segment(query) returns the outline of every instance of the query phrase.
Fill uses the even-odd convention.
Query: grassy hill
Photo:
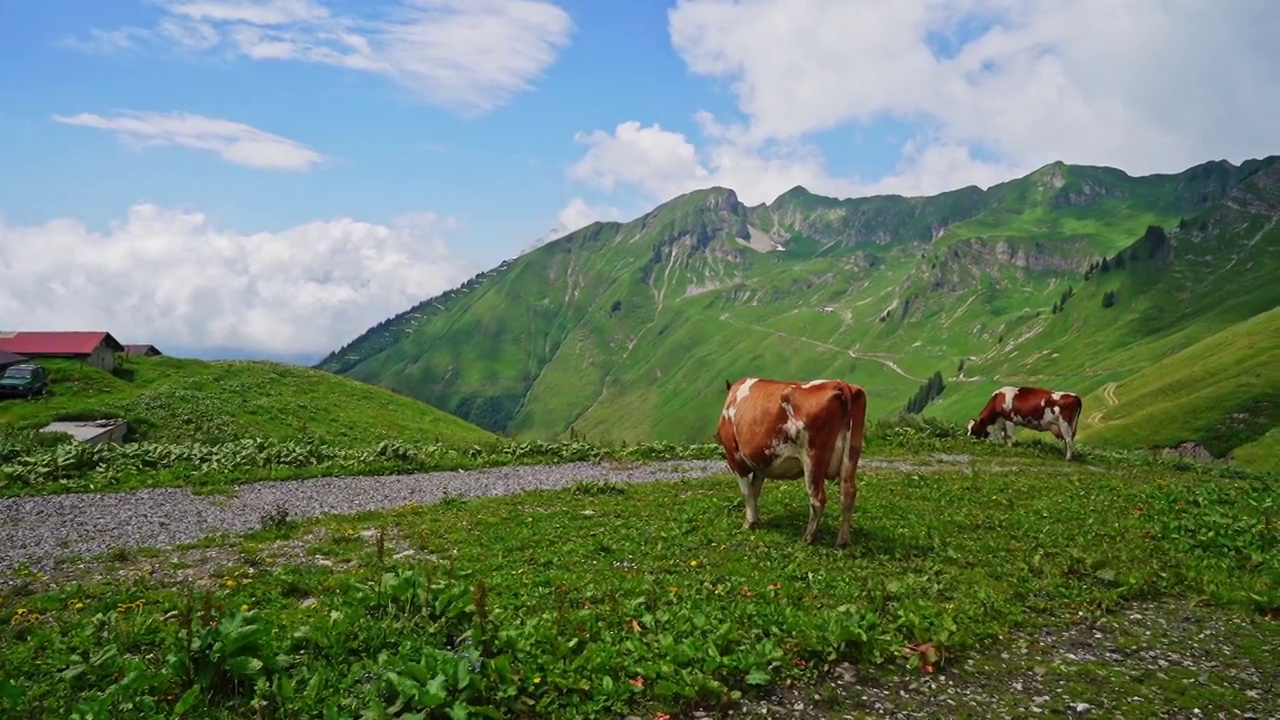
[[[1213,454],[1223,456],[1233,449],[1260,439],[1280,424],[1280,322],[1280,308],[1272,308],[1156,362],[1120,382],[1111,383],[1083,400],[1094,411],[1086,413],[1082,441],[1111,445],[1139,444],[1171,446],[1188,437],[1198,437]]]
[[[246,438],[289,440],[316,440],[339,446],[370,445],[384,439],[463,444],[493,439],[493,434],[412,398],[310,368],[263,361],[206,361],[165,357],[129,358],[124,370],[114,375],[70,360],[40,360],[51,373],[50,393],[43,399],[0,401],[0,426],[34,429],[58,419],[127,418],[138,439],[162,442],[221,442]]]
[[[381,323],[318,363],[320,368],[425,400],[491,430],[530,439],[582,434],[594,440],[706,440],[723,397],[723,381],[749,374],[786,377],[840,376],[867,388],[873,418],[897,414],[932,373],[942,373],[946,389],[924,412],[957,421],[974,415],[991,391],[1007,382],[1043,384],[1092,396],[1204,341],[1201,353],[1215,354],[1210,338],[1280,304],[1280,155],[1236,165],[1212,161],[1176,174],[1133,177],[1115,169],[1054,164],[986,191],[971,186],[931,197],[884,196],[836,201],[796,187],[769,204],[745,207],[731,190],[716,187],[680,196],[629,223],[596,223],[477,276],[464,285]],[[1243,410],[1207,405],[1216,416],[1183,425],[1177,438],[1205,441],[1223,417]],[[1263,438],[1265,417],[1214,446],[1222,452]],[[1134,394],[1146,412],[1171,399],[1170,393]],[[1257,384],[1228,389],[1238,378],[1220,383],[1223,396],[1248,395]],[[1133,433],[1133,443],[1168,442],[1174,435]],[[1096,428],[1098,440],[1123,441],[1120,415],[1111,436]]]

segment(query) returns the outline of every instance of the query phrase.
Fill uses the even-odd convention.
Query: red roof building
[[[0,350],[34,359],[45,357],[75,358],[109,372],[115,368],[115,353],[124,352],[125,348],[107,331],[70,331],[66,332],[0,332]]]
[[[124,344],[126,356],[130,357],[145,356],[159,356],[164,354],[151,344]]]

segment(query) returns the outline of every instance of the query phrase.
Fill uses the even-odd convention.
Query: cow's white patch
[[[1061,417],[1060,409],[1055,406],[1051,406],[1044,409],[1037,418],[1030,418],[1027,426],[1040,430],[1047,430],[1059,424]]]
[[[820,384],[826,383],[831,381],[825,379],[815,379],[804,383],[801,387],[807,389],[813,387]]]
[[[736,397],[735,402],[742,402],[749,394],[753,385],[757,382],[757,378],[748,378],[739,387],[736,393]]]
[[[826,471],[826,476],[838,476],[843,461],[847,452],[850,439],[850,428],[846,425],[840,432],[836,443],[831,454]]]
[[[1053,392],[1051,395],[1054,401],[1060,401],[1065,394],[1061,392]]]
[[[996,391],[999,395],[1003,396],[1003,403],[1000,409],[1012,410],[1015,396],[1017,395],[1018,389],[1012,386],[1005,386]]]
[[[768,466],[762,469],[762,474],[767,477],[781,479],[791,479],[804,475],[804,459],[808,451],[808,434],[804,421],[795,415],[794,408],[789,401],[783,400],[781,404],[787,416],[786,422],[777,429],[766,451]]]

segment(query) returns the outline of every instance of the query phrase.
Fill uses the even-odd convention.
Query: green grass
[[[493,434],[414,399],[313,369],[265,361],[205,361],[163,357],[130,358],[116,375],[70,360],[40,360],[51,373],[50,390],[45,398],[0,401],[0,428],[35,430],[53,420],[125,417],[137,439],[163,443],[188,442],[214,443],[246,439],[303,440],[347,447],[367,446],[383,440],[463,445],[495,439]]]
[[[602,446],[572,441],[559,443],[494,441],[470,445],[382,441],[366,446],[340,446],[311,441],[285,441],[251,438],[219,443],[187,443],[85,444],[70,440],[61,441],[28,433],[0,434],[0,497],[46,495],[74,492],[115,492],[150,487],[188,487],[211,493],[252,482],[337,476],[374,476],[486,467],[582,461],[668,459],[717,457],[718,446],[656,443],[625,446]]]
[[[386,439],[367,446],[333,445],[318,441],[251,438],[218,443],[144,443],[87,445],[57,436],[25,432],[0,433],[0,497],[45,495],[72,492],[122,491],[148,487],[188,487],[205,492],[220,492],[248,482],[350,475],[370,476],[500,466],[587,461],[631,461],[723,458],[723,450],[715,443],[676,444],[672,443],[605,444],[580,441],[534,442],[499,439],[475,444],[409,443]],[[897,456],[922,449],[962,448],[966,451],[988,452],[992,450],[961,439],[959,427],[933,421],[913,420],[871,423],[863,447],[881,457]]]
[[[1255,441],[1236,448],[1233,453],[1233,461],[1239,466],[1256,471],[1280,472],[1280,428],[1272,428],[1266,435]]]
[[[762,528],[746,533],[736,484],[729,478],[630,485],[606,483],[285,525],[236,541],[244,564],[210,569],[215,584],[206,597],[180,585],[142,578],[9,591],[0,608],[0,714],[60,717],[169,717],[181,709],[206,717],[381,717],[407,713],[480,717],[597,717],[724,708],[790,682],[808,686],[843,661],[895,675],[918,675],[926,662],[936,673],[1003,650],[1010,632],[1058,624],[1077,613],[1098,614],[1133,603],[1177,596],[1250,617],[1280,611],[1275,477],[1215,476],[1152,463],[1108,462],[1096,467],[1047,459],[1034,448],[947,468],[921,455],[916,468],[864,468],[851,549],[834,549],[832,506],[816,546],[799,542],[808,506],[800,483],[767,482],[761,501]],[[1193,684],[1154,696],[1147,711],[1170,714],[1229,712],[1240,698]],[[1272,623],[1268,641],[1233,649],[1264,668],[1277,637]],[[1016,712],[1028,698],[1000,694],[1001,713]],[[267,562],[291,542],[306,559]],[[379,528],[381,537],[367,542],[358,531]]]

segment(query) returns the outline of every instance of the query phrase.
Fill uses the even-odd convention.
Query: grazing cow
[[[1065,460],[1071,460],[1078,420],[1082,412],[1082,399],[1077,395],[1066,392],[1057,392],[1042,388],[1027,386],[1018,387],[1007,386],[994,391],[978,416],[968,423],[968,432],[971,437],[985,439],[989,436],[988,428],[994,425],[997,432],[1001,434],[1006,445],[1012,445],[1014,425],[1041,431],[1048,431],[1065,443]]]
[[[810,514],[803,541],[813,544],[826,502],[826,481],[839,477],[841,497],[841,518],[836,546],[849,544],[851,517],[857,494],[857,467],[862,451],[867,399],[862,387],[837,380],[794,382],[748,377],[733,383],[725,381],[727,395],[715,436],[724,449],[727,465],[738,478],[745,505],[744,530],[759,525],[758,500],[765,479],[805,479],[809,494]]]

